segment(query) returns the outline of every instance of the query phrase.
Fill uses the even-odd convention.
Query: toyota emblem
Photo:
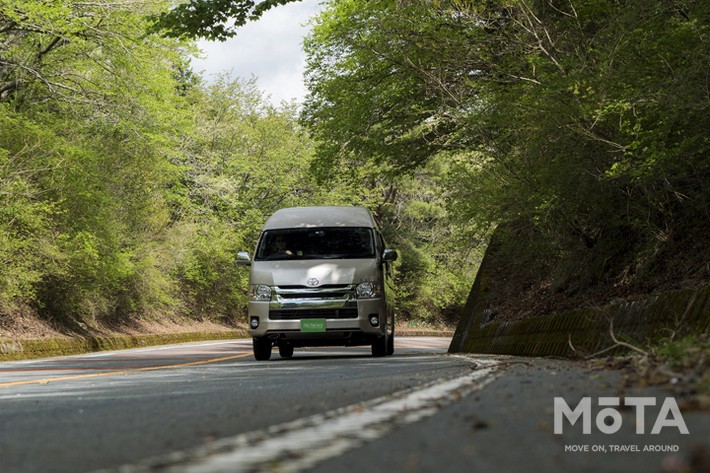
[[[308,278],[307,284],[308,286],[312,286],[313,287],[318,285],[320,281],[316,278],[310,278],[309,280]]]

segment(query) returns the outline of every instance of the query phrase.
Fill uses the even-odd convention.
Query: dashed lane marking
[[[481,389],[497,377],[497,361],[475,359],[476,370],[457,378],[442,380],[420,387],[309,417],[216,441],[207,445],[146,460],[138,463],[105,470],[95,473],[152,473],[156,471],[175,473],[297,473],[310,468],[325,460],[339,456],[350,450],[382,437],[398,426],[415,422],[435,414],[443,407],[474,391]]]

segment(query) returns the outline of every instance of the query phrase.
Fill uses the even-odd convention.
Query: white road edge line
[[[74,355],[77,357],[88,358],[92,358],[122,354],[141,353],[155,351],[160,351],[177,349],[194,348],[228,344],[234,344],[242,339],[235,339],[233,340],[207,342],[197,342],[193,343],[189,342],[182,344],[163,345],[151,347],[109,351],[95,353],[82,355]],[[251,348],[251,339],[248,339],[249,345]]]
[[[477,369],[461,377],[437,382],[325,413],[216,441],[208,445],[147,460],[134,465],[126,465],[115,469],[101,470],[105,472],[138,473],[158,471],[176,473],[259,473],[296,473],[312,467],[325,460],[339,456],[347,451],[384,436],[396,426],[412,423],[435,414],[443,407],[474,391],[481,389],[495,378],[496,362],[491,360],[469,359],[478,365]]]

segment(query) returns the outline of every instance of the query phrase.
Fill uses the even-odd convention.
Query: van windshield
[[[376,255],[372,228],[348,227],[327,228],[319,227],[317,228],[277,229],[265,231],[261,236],[255,256],[255,260],[269,260],[339,259],[372,258]]]

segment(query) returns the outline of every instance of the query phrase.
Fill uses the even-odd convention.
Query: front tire
[[[285,358],[287,359],[292,357],[294,353],[294,346],[290,344],[279,344],[278,348],[279,350],[279,354],[281,358]]]
[[[267,361],[270,359],[272,350],[272,341],[265,338],[253,338],[253,350],[254,356],[257,361]]]
[[[372,357],[385,357],[388,353],[388,340],[389,338],[386,333],[383,336],[375,340],[375,342],[371,345],[372,351]]]
[[[387,355],[390,356],[394,354],[394,330],[389,336],[387,342]]]

